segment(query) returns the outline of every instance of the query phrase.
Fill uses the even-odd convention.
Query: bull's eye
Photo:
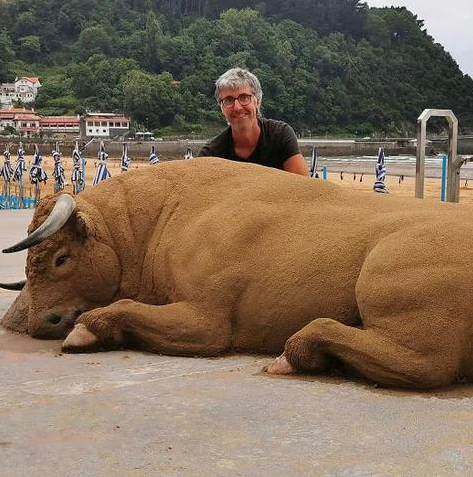
[[[58,267],[62,265],[67,261],[68,257],[67,255],[61,255],[57,257],[55,261],[55,266]]]

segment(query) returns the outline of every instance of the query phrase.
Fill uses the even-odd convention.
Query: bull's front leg
[[[102,348],[128,347],[166,354],[187,356],[191,355],[214,356],[229,350],[231,343],[231,324],[223,312],[210,313],[199,309],[186,302],[181,302],[164,305],[150,305],[127,299],[116,302],[106,307],[96,309],[83,313],[79,318],[75,327],[63,342],[63,351],[71,352],[95,351]]]

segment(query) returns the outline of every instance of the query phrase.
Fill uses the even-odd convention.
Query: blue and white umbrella
[[[11,164],[11,157],[9,149],[9,145],[6,145],[4,153],[3,152],[4,158],[4,162],[3,166],[0,170],[0,177],[3,177],[5,183],[10,183],[11,180],[14,172],[13,168]]]
[[[184,159],[192,159],[194,157],[193,154],[192,150],[189,146],[186,151],[186,153],[184,157]]]
[[[55,180],[54,187],[54,192],[58,192],[64,190],[66,180],[65,175],[65,171],[62,162],[62,156],[59,150],[58,144],[56,142],[56,146],[52,153],[54,161],[53,176]]]
[[[3,166],[0,170],[0,177],[3,177],[4,184],[5,208],[9,208],[10,204],[10,184],[13,176],[14,171],[11,165],[10,157],[9,145],[6,144],[4,154],[3,152],[4,158],[4,162]]]
[[[93,185],[95,185],[102,181],[107,179],[112,176],[108,170],[106,161],[109,155],[105,151],[104,143],[101,142],[98,157],[99,160],[96,174],[93,181]]]
[[[312,148],[311,161],[311,165],[309,173],[310,178],[319,178],[319,175],[317,169],[317,160],[318,158],[317,149],[314,145]]]
[[[24,151],[22,143],[20,141],[19,147],[17,153],[17,158],[15,168],[13,175],[13,181],[17,182],[19,187],[19,199],[20,207],[23,208],[24,206],[24,191],[23,176],[27,169],[25,160],[24,155]]]
[[[156,164],[160,162],[159,158],[155,151],[155,147],[153,144],[151,147],[151,150],[149,158],[149,164],[152,165]]]
[[[82,157],[79,148],[78,143],[76,140],[75,147],[72,153],[73,167],[72,171],[71,180],[73,188],[73,194],[77,194],[85,189],[85,170],[84,165],[85,161]]]
[[[131,160],[130,159],[127,154],[128,150],[127,149],[127,143],[123,143],[123,149],[121,161],[121,171],[124,172],[128,171],[129,169]]]
[[[30,183],[35,185],[35,200],[37,204],[40,199],[40,185],[43,181],[46,184],[48,177],[47,173],[42,166],[42,162],[43,158],[39,153],[39,149],[37,145],[34,145],[35,151],[33,158],[33,163],[30,169]]]
[[[379,193],[389,193],[386,187],[385,183],[386,173],[387,173],[385,163],[385,155],[384,148],[380,147],[378,152],[378,156],[377,163],[375,169],[376,178],[374,183],[373,190]]]

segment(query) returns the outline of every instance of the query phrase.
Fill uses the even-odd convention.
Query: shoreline
[[[150,141],[131,139],[114,140],[107,138],[50,138],[20,139],[27,155],[32,154],[34,143],[39,146],[40,154],[45,155],[45,151],[51,151],[56,148],[56,143],[65,157],[71,155],[77,141],[84,156],[89,157],[97,157],[101,141],[105,143],[105,148],[110,157],[121,157],[124,140],[127,145],[130,157],[145,160],[149,157],[150,149],[153,145],[159,157],[166,160],[183,157],[190,146],[195,156],[209,139],[181,138]],[[407,155],[415,157],[416,151],[415,138],[375,138],[367,139],[347,138],[343,139],[317,138],[298,138],[298,144],[304,157],[310,156],[313,146],[317,148],[320,157],[330,158],[340,156],[348,156],[377,155],[379,147],[385,147],[386,155],[393,157]],[[445,154],[448,150],[448,139],[429,139],[429,145],[426,149],[426,154]],[[473,136],[458,136],[457,151],[459,155],[473,155]],[[19,139],[9,138],[0,139],[0,145],[10,144],[12,155],[16,154]]]

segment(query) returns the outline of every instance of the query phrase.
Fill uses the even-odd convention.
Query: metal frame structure
[[[447,119],[449,126],[448,155],[447,176],[447,185],[446,198],[448,202],[459,202],[460,174],[460,168],[464,161],[457,158],[458,128],[458,121],[452,110],[430,109],[425,109],[417,120],[417,136],[416,159],[416,169],[415,198],[424,198],[424,181],[425,161],[426,139],[426,126],[428,121],[432,116],[443,117]]]

